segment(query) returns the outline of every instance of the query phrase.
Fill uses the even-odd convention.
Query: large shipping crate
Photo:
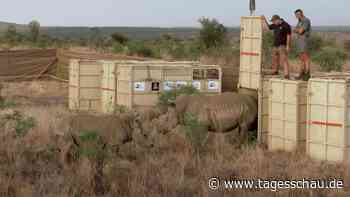
[[[262,85],[258,92],[258,139],[259,143],[266,145],[268,144],[268,140],[269,120],[269,95],[271,90],[270,85],[270,79],[271,78],[267,77],[262,79]]]
[[[197,88],[198,91],[204,94],[208,95],[213,94],[217,94],[222,92],[222,69],[220,66],[212,65],[201,65],[197,66],[193,66],[191,71],[192,75],[191,82],[193,87]]]
[[[101,90],[101,109],[102,113],[113,113],[114,111],[114,107],[116,104],[116,77],[117,65],[115,61],[102,61],[102,69]]]
[[[261,85],[262,61],[262,49],[263,25],[262,18],[257,16],[247,16],[241,18],[240,56],[239,84],[238,87],[253,89],[258,90],[262,84]]]
[[[297,151],[305,152],[306,146],[306,128],[307,106],[307,82],[301,81],[296,81],[280,79],[270,79],[270,85],[271,91],[269,99],[269,133],[268,146],[270,150]]]
[[[350,77],[343,77],[345,78],[338,77],[336,78],[333,77],[329,78],[314,78],[309,81],[308,112],[307,143],[307,152],[312,158],[330,161],[349,161],[350,157],[350,103]]]
[[[273,79],[277,79],[281,78],[281,76],[275,75],[263,75],[261,79],[261,86],[257,92],[258,92],[258,130],[257,134],[259,143],[267,146],[268,145],[269,123],[269,102],[270,94],[272,90],[270,86],[270,80]]]
[[[117,99],[116,103],[119,105],[125,106],[129,108],[133,108],[135,106],[151,106],[155,104],[159,95],[161,87],[160,83],[163,77],[162,72],[162,68],[158,66],[137,65],[131,64],[119,64],[117,70],[117,88],[116,92],[117,96],[116,99]]]
[[[96,61],[80,60],[71,60],[70,64],[69,77],[69,109],[73,110],[94,111],[101,111],[101,81],[102,67],[100,63]]]
[[[164,91],[168,91],[182,87],[191,85],[196,88],[200,92],[207,95],[221,93],[222,89],[222,71],[220,66],[212,65],[201,65],[197,62],[184,61],[182,62],[152,61],[137,61],[129,60],[107,61],[90,61],[72,60],[70,66],[69,108],[73,110],[93,111],[105,113],[113,113],[118,105],[125,106],[129,108],[140,107],[150,107],[157,104],[159,95]]]
[[[122,105],[129,108],[140,107],[146,107],[155,106],[158,102],[158,98],[161,92],[173,90],[185,86],[192,86],[198,89],[200,93],[209,94],[217,94],[221,92],[222,85],[221,82],[222,74],[220,66],[200,65],[192,64],[189,62],[171,63],[173,62],[161,62],[159,63],[149,64],[145,63],[135,64],[122,64],[118,65],[117,79],[116,102],[118,105]]]

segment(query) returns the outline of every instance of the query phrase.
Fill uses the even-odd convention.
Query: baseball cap
[[[279,15],[273,15],[270,21],[272,21],[276,20],[281,19]]]

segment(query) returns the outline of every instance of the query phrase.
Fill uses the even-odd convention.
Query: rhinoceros
[[[179,96],[176,100],[176,112],[178,116],[179,121],[183,123],[185,114],[188,113],[195,115],[203,125],[207,126],[210,131],[221,132],[226,132],[238,128],[240,132],[244,132],[248,130],[250,126],[254,124],[257,118],[258,110],[257,101],[255,97],[250,95],[234,93],[224,93],[222,94],[213,96],[195,95],[190,96],[186,95]]]

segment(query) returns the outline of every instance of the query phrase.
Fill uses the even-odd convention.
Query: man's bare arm
[[[288,34],[287,37],[287,47],[286,45],[288,52],[291,48],[291,41],[292,39],[291,34]]]
[[[264,25],[265,29],[270,30],[269,26],[270,26],[265,16],[263,15],[262,17],[261,15],[263,22],[264,20],[265,26]]]
[[[297,29],[297,33],[301,35],[302,34],[306,31],[305,30],[303,27],[301,27]]]

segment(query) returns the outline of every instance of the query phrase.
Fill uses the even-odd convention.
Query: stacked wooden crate
[[[306,136],[306,120],[307,98],[307,82],[279,79],[271,79],[269,83],[271,90],[269,98],[269,118],[268,145],[270,150],[297,151],[305,152]]]
[[[316,78],[309,80],[308,101],[308,110],[307,115],[308,119],[307,136],[307,152],[312,158],[330,161],[350,161],[350,84],[350,80],[349,76],[340,77]]]
[[[138,107],[147,107],[156,105],[160,94],[165,91],[167,91],[185,86],[192,86],[198,89],[198,91],[204,94],[217,94],[221,93],[222,87],[222,72],[220,66],[212,65],[202,65],[197,62],[178,62],[156,61],[88,61],[72,60],[70,67],[70,84],[69,95],[70,99],[69,108],[73,110],[96,111],[106,113],[112,113],[117,105],[122,105],[129,108]]]

